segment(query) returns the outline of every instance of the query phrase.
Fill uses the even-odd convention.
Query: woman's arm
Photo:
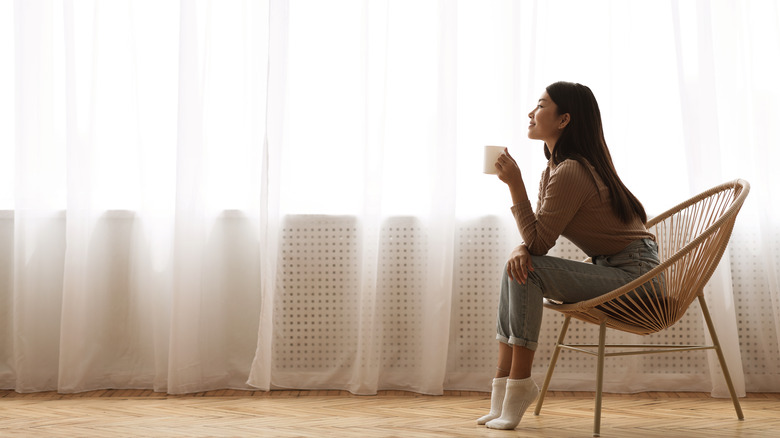
[[[540,196],[544,191],[544,196],[540,198],[539,204],[536,212],[534,212],[528,199],[519,169],[511,157],[506,157],[497,166],[500,170],[499,177],[509,186],[513,199],[512,211],[527,249],[531,254],[540,255],[546,254],[566,228],[579,209],[588,198],[598,194],[598,190],[593,182],[592,177],[581,163],[573,160],[566,160],[543,176],[544,187],[540,187]]]

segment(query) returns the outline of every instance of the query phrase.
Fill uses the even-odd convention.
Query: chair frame
[[[649,229],[686,208],[714,195],[730,190],[734,190],[734,198],[717,220],[710,224],[691,241],[656,267],[630,283],[596,298],[578,303],[560,304],[545,300],[544,306],[565,314],[565,319],[561,328],[535,409],[534,414],[539,415],[561,350],[565,349],[597,356],[597,373],[594,418],[593,437],[600,437],[602,394],[605,358],[609,357],[697,350],[715,350],[738,418],[743,421],[744,416],[729,373],[725,359],[703,293],[703,289],[716,269],[729,241],[737,215],[750,189],[749,182],[739,179],[714,187],[684,202],[649,220],[645,225]],[[676,262],[702,245],[705,239],[711,238],[718,230],[725,233],[720,237],[714,258],[695,284],[697,298],[712,341],[710,344],[699,345],[606,344],[606,329],[611,328],[626,332],[645,335],[658,332],[676,323],[687,310],[688,303],[675,320],[662,327],[645,327],[618,320],[595,306],[610,302],[638,289],[651,280],[660,276]],[[565,338],[572,317],[600,326],[598,344],[565,343]],[[620,348],[620,352],[607,352],[607,348]]]

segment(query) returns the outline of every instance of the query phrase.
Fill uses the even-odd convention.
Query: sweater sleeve
[[[539,201],[536,213],[532,210],[530,201],[526,200],[513,206],[512,211],[525,244],[531,254],[540,255],[546,254],[553,246],[582,205],[592,196],[598,196],[598,190],[588,170],[581,164],[574,160],[565,160],[550,172],[546,184],[543,180],[543,195]]]

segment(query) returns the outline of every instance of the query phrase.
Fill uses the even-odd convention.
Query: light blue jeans
[[[599,256],[593,257],[592,263],[568,260],[550,256],[532,256],[533,271],[529,271],[529,275],[525,285],[509,278],[505,267],[502,278],[497,321],[497,339],[501,342],[525,347],[536,351],[543,313],[543,297],[565,303],[577,302],[597,297],[611,291],[632,281],[659,264],[657,245],[652,239],[641,239],[633,242],[620,252],[610,256]]]

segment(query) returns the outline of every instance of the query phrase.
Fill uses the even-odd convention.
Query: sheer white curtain
[[[752,183],[751,198],[738,219],[730,248],[706,291],[718,318],[718,328],[725,336],[724,350],[729,358],[729,369],[738,371],[737,385],[743,376],[748,389],[761,388],[768,391],[780,391],[776,363],[770,358],[778,354],[780,330],[780,308],[778,276],[780,272],[780,226],[777,189],[780,185],[780,176],[769,167],[779,155],[780,135],[776,121],[780,113],[780,87],[774,78],[780,73],[780,7],[776,1],[764,1],[741,4],[729,2],[679,2],[672,3],[675,25],[677,65],[685,143],[686,169],[689,190],[696,192],[704,189],[708,181],[744,178]],[[727,389],[718,375],[713,380],[715,393],[725,394]],[[714,370],[716,359],[710,355],[710,365]]]
[[[493,283],[508,249],[519,239],[510,219],[507,190],[497,179],[480,174],[482,144],[505,144],[520,162],[532,193],[544,163],[541,145],[525,138],[526,115],[546,85],[561,78],[590,85],[601,104],[607,138],[619,173],[652,215],[709,186],[740,176],[754,185],[721,268],[708,291],[740,389],[780,391],[778,272],[778,175],[770,169],[778,144],[780,44],[778,2],[673,2],[353,1],[77,1],[5,1],[0,6],[0,338],[0,387],[24,391],[55,390],[73,392],[99,388],[151,388],[178,394],[218,388],[329,388],[368,394],[389,387],[438,394],[444,389],[488,389],[495,358]],[[629,391],[638,380],[655,389],[719,390],[718,364],[696,355],[678,360],[702,365],[686,377],[673,367],[651,370],[636,366],[612,380],[612,390]],[[587,387],[590,378],[563,371],[560,388]],[[536,374],[547,367],[543,357],[536,362]]]
[[[3,3],[3,88],[12,103],[4,108],[3,157],[12,184],[4,187],[5,224],[12,233],[5,242],[3,266],[10,267],[3,288],[3,387],[20,391],[57,390],[70,392],[101,388],[151,388],[175,393],[244,386],[253,355],[260,312],[260,222],[267,59],[267,3],[231,2],[214,7],[210,2],[159,2],[26,1]]]

